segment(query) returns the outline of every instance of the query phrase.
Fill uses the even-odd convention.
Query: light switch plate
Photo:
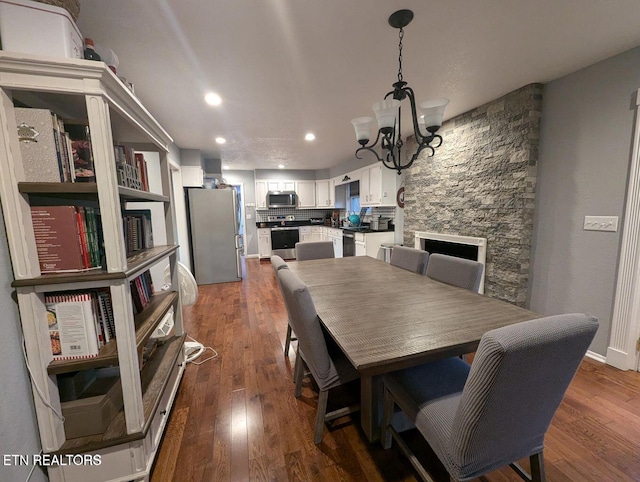
[[[586,230],[599,231],[616,232],[618,225],[618,216],[585,216],[583,229]]]

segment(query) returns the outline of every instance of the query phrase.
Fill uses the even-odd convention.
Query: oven
[[[355,256],[355,233],[344,230],[342,238],[343,246],[343,257]]]
[[[298,227],[283,226],[285,227],[273,227],[271,230],[271,234],[272,254],[277,255],[285,259],[296,259],[295,245],[299,240],[299,231]]]

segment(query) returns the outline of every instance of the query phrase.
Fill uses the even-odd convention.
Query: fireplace
[[[439,253],[469,259],[480,262],[484,267],[480,284],[479,293],[484,293],[484,283],[486,268],[486,250],[487,242],[486,238],[482,238],[427,232],[415,232],[415,248],[425,250],[430,253]]]

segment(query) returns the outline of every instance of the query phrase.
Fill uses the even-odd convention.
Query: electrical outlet
[[[616,232],[618,224],[618,216],[585,216],[583,229],[586,230],[599,231]]]

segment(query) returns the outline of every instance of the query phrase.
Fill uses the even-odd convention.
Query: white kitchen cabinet
[[[298,197],[298,208],[312,208],[316,207],[316,181],[296,181],[296,190]]]
[[[267,209],[267,199],[266,201],[268,189],[267,181],[256,181],[255,185],[256,187],[255,191],[256,205],[256,209]]]
[[[259,259],[270,257],[272,252],[271,239],[271,230],[268,228],[259,228],[258,231],[259,255]]]
[[[320,226],[312,226],[311,229],[311,241],[320,241],[324,240],[323,234],[323,230],[324,228]]]
[[[364,256],[366,255],[366,251],[365,234],[363,233],[357,233],[359,232],[355,233],[355,256]]]
[[[280,180],[269,180],[271,181],[266,181],[267,185],[267,191],[296,191],[296,181]]]
[[[303,226],[299,227],[299,238],[300,242],[305,242],[312,241],[312,227],[310,226]]]
[[[316,187],[316,207],[321,208],[333,208],[335,204],[335,180],[319,180],[315,181]]]
[[[334,246],[334,254],[336,258],[343,258],[343,245],[342,234],[343,234],[341,229],[333,228],[326,228],[328,240],[332,241]]]
[[[386,168],[380,163],[375,164],[364,168],[360,171],[360,200],[361,206],[396,206],[396,192],[397,172]]]
[[[393,230],[388,232],[378,232],[364,233],[365,251],[366,255],[378,259],[383,259],[383,253],[381,247],[382,244],[394,244],[394,234]]]

